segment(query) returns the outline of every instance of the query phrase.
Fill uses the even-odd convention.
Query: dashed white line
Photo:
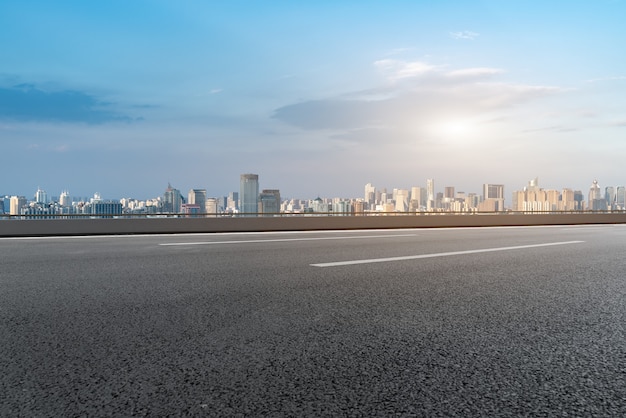
[[[330,267],[362,264],[388,262],[420,259],[458,255],[503,251],[533,248],[542,247],[582,243],[585,241],[568,241],[564,242],[556,242],[517,246],[491,248],[471,250],[437,253],[395,257],[368,259],[321,263],[311,264],[311,266],[318,267]]]
[[[182,246],[205,245],[216,245],[239,244],[257,243],[280,242],[307,241],[332,240],[362,239],[381,238],[413,237],[417,235],[415,234],[398,234],[394,235],[379,235],[357,236],[348,236],[326,237],[302,238],[269,239],[249,240],[216,241],[181,242],[173,243],[161,243],[160,246]]]

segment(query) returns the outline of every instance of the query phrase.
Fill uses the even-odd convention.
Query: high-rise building
[[[406,189],[395,189],[395,211],[400,212],[409,212],[409,191]]]
[[[168,186],[163,196],[162,211],[165,213],[180,213],[183,202],[184,203],[180,190],[173,188],[168,182]]]
[[[259,198],[259,212],[265,214],[276,214],[280,213],[281,200],[280,195],[280,191],[276,189],[265,189],[260,192]]]
[[[617,210],[625,210],[626,208],[626,187],[622,186],[617,186],[616,191],[616,199],[615,201]]]
[[[60,206],[64,207],[68,207],[71,206],[71,198],[69,192],[66,190],[65,190],[61,193],[59,201]]]
[[[584,195],[582,191],[578,190],[574,191],[575,210],[581,210],[585,209],[584,204]]]
[[[566,211],[571,211],[576,210],[575,192],[571,189],[566,188],[561,191],[561,198],[559,210]]]
[[[365,185],[364,201],[368,206],[368,208],[374,208],[374,207],[376,203],[376,188],[370,183],[369,183]]]
[[[191,189],[188,194],[187,204],[194,205],[198,205],[200,209],[199,208],[199,213],[205,213],[206,205],[206,189]]]
[[[206,214],[216,216],[218,212],[218,200],[215,198],[208,198],[206,199],[205,210]]]
[[[490,209],[495,207],[495,211],[504,211],[504,185],[500,184],[483,184],[483,201],[486,202],[492,200],[495,202],[488,203],[484,206]]]
[[[27,199],[23,196],[12,196],[10,199],[10,215],[20,215],[21,209],[27,206]]]
[[[37,189],[35,196],[35,202],[41,204],[47,204],[48,202],[48,196],[46,192],[40,188]]]
[[[427,179],[427,185],[426,190],[427,198],[426,207],[428,211],[431,211],[435,209],[435,192],[434,179]]]
[[[256,214],[258,210],[259,186],[257,174],[242,174],[240,177],[239,208],[241,213]]]
[[[594,180],[589,190],[588,199],[588,209],[594,211],[603,210],[607,210],[607,204],[606,200],[602,197],[601,189],[597,181],[598,180]]]
[[[483,184],[483,200],[492,199],[504,199],[504,185],[500,184]]]
[[[612,186],[608,186],[606,187],[605,188],[605,199],[607,203],[607,207],[610,209],[614,208],[616,204],[616,191],[614,187]]]
[[[226,207],[227,208],[232,211],[238,209],[239,201],[239,193],[237,192],[230,192],[227,198]]]

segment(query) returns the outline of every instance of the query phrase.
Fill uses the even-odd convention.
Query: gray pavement
[[[0,239],[0,361],[0,416],[582,416],[626,416],[626,226],[604,226],[362,231],[333,231],[310,233],[232,234]],[[324,267],[311,264],[433,254],[437,257]],[[461,252],[499,248],[495,252]]]

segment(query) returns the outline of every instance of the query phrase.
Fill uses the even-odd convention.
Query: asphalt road
[[[365,231],[0,239],[0,416],[12,416],[502,416],[626,416],[626,225],[604,226]]]

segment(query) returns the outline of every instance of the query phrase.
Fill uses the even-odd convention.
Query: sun
[[[438,140],[451,143],[460,143],[468,141],[474,138],[477,134],[476,124],[472,121],[467,119],[444,119],[437,121],[430,125],[428,131],[432,137]]]

